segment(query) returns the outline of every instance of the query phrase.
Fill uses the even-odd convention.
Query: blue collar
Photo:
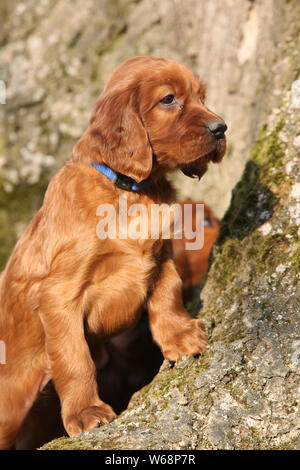
[[[105,164],[91,163],[94,168],[104,175],[118,187],[122,189],[134,191],[138,191],[149,187],[153,182],[149,179],[144,180],[139,183],[127,176],[117,172],[112,169]]]

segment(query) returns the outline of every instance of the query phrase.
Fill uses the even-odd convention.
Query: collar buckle
[[[122,175],[124,174],[117,173],[117,177],[115,181],[115,186],[125,190],[131,190],[133,185],[133,181],[132,178],[131,178],[126,175]]]

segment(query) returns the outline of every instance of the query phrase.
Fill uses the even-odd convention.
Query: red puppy
[[[201,353],[207,343],[201,322],[191,318],[184,308],[181,293],[182,283],[173,263],[170,242],[161,238],[98,238],[96,231],[98,206],[109,203],[118,213],[120,197],[127,197],[128,205],[142,204],[150,215],[152,204],[172,203],[175,193],[165,177],[168,172],[180,169],[189,176],[204,174],[210,161],[217,162],[223,157],[226,145],[224,133],[227,129],[222,119],[204,105],[204,86],[190,70],[178,62],[152,57],[139,57],[125,62],[113,74],[97,102],[87,130],[74,149],[73,156],[50,182],[43,205],[18,242],[1,276],[0,295],[0,339],[6,343],[6,365],[0,365],[0,448],[9,448],[15,441],[27,414],[41,391],[52,379],[60,401],[63,424],[69,436],[112,420],[115,416],[114,410],[99,397],[96,378],[96,369],[91,355],[94,339],[105,341],[136,324],[140,317],[142,305],[146,302],[152,336],[166,358],[177,361],[182,355]],[[106,164],[116,178],[111,178],[94,168],[94,164]]]

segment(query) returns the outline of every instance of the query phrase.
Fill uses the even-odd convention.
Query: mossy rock
[[[5,183],[8,183],[4,179],[0,180],[0,271],[4,268],[7,260],[19,236],[34,215],[41,206],[44,194],[48,184],[48,179],[46,175],[42,175],[38,183],[32,184],[21,182],[17,185],[13,185],[9,182],[10,188],[9,192],[5,190]]]

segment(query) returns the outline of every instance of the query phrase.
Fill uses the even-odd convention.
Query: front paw
[[[70,436],[95,428],[108,423],[112,421],[116,416],[112,408],[106,403],[102,402],[96,406],[89,406],[83,409],[79,412],[74,414],[66,419],[64,424],[67,432]]]
[[[178,361],[183,355],[194,355],[201,354],[204,350],[207,344],[206,336],[203,325],[198,319],[191,319],[175,325],[177,326],[171,325],[163,345],[161,345],[162,352],[165,358],[171,361]]]

